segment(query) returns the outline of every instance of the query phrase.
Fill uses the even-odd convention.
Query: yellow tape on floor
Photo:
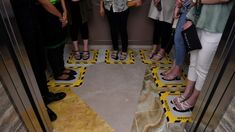
[[[77,73],[76,78],[74,80],[68,81],[55,81],[53,77],[50,77],[48,83],[47,82],[48,87],[80,87],[78,86],[82,85],[86,70],[86,67],[73,67],[71,68],[70,66],[70,69],[72,69],[76,71]]]
[[[149,55],[151,52],[151,50],[142,49],[140,50],[139,50],[142,62],[142,63],[147,64],[156,64],[154,65],[161,64],[172,64],[172,62],[169,56],[168,55],[164,57],[164,58],[159,61],[154,61],[150,59],[149,60]]]
[[[79,60],[76,60],[73,53],[70,54],[67,61],[68,64],[75,64],[73,65],[80,64],[96,64],[98,57],[99,51],[97,50],[90,50],[90,58],[87,60],[81,60],[83,59]]]
[[[100,118],[95,111],[94,111],[83,101],[75,94],[72,92],[70,88],[50,88],[50,91],[55,92],[65,92],[67,96],[63,99],[59,101],[54,102],[48,105],[57,115],[57,120],[53,121],[52,124],[55,132],[114,132],[114,129],[113,129],[109,126],[107,122]]]
[[[180,80],[168,81],[166,81],[162,79],[164,77],[159,74],[161,73],[169,69],[170,68],[162,67],[156,67],[151,69],[152,70],[152,74],[157,87],[161,88],[185,88],[186,86],[186,75],[182,74],[184,75],[182,75]],[[183,90],[185,89],[181,89]]]
[[[192,121],[191,117],[192,113],[191,111],[183,112],[178,112],[174,110],[173,111],[173,107],[175,107],[175,105],[171,103],[171,100],[173,100],[173,98],[180,95],[180,92],[178,91],[176,92],[160,92],[159,94],[162,105],[165,113],[166,117],[168,123],[185,122],[190,122]]]
[[[134,58],[134,54],[133,50],[129,49],[128,51],[128,55],[126,60],[115,60],[111,58],[111,51],[110,50],[106,50],[105,55],[105,63],[108,64],[134,64],[135,62]]]

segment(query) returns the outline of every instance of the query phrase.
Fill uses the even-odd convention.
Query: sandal
[[[53,78],[58,81],[69,81],[74,79],[76,78],[72,75],[64,74],[62,74]],[[65,75],[67,75],[67,77],[65,78],[62,77]]]
[[[90,52],[88,51],[83,51],[83,55],[82,56],[83,60],[88,60],[90,57]]]
[[[117,60],[118,58],[118,51],[114,51],[116,50],[112,51],[111,56],[112,59]]]
[[[160,73],[161,76],[165,76],[171,72],[171,69],[165,71]]]
[[[77,75],[77,72],[73,70],[69,69],[65,69],[63,72],[64,74],[73,75]]]
[[[165,56],[159,53],[158,52],[155,56],[154,55],[152,59],[156,61],[159,61]]]
[[[175,105],[175,107],[173,107],[173,110],[180,112],[185,112],[192,111],[193,110],[193,106],[191,105],[186,101],[182,102],[177,104],[179,105]]]
[[[149,59],[151,59],[156,55],[158,51],[156,50],[152,50],[149,56]]]
[[[167,75],[161,78],[166,81],[176,81],[174,80],[178,81],[176,80],[181,80],[181,77],[177,75],[176,76],[172,75]]]
[[[80,52],[78,51],[73,51],[74,58],[77,60],[81,60],[82,57]]]
[[[174,99],[170,101],[172,102],[170,103],[175,104],[180,103],[186,100],[186,99],[187,98],[182,95],[181,95],[177,97],[172,98]]]
[[[125,60],[127,57],[127,52],[121,52],[120,56],[120,60]]]

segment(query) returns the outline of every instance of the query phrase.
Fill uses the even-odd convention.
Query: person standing
[[[171,37],[172,29],[173,17],[175,4],[175,0],[152,0],[149,11],[148,17],[154,20],[154,24],[153,41],[153,47],[149,57],[151,59],[155,59],[153,60],[158,61],[162,59],[165,55],[165,51],[168,45],[173,43],[169,43],[170,37]]]
[[[215,54],[223,32],[235,0],[222,1],[212,0],[201,0],[196,2],[197,7],[192,7],[187,15],[187,22],[183,25],[184,30],[188,28],[193,24],[196,26],[198,36],[201,43],[202,49],[190,51],[190,64],[188,74],[188,79],[186,88],[183,94],[178,97],[175,97],[172,101],[175,105],[175,109],[180,112],[189,110],[195,105],[206,78],[211,64]],[[221,15],[223,17],[221,20]]]
[[[90,0],[69,0],[68,3],[68,10],[71,17],[69,20],[70,28],[69,28],[72,41],[73,45],[73,52],[75,59],[79,60],[81,59],[85,60],[89,59],[90,55],[88,45],[89,34],[88,25],[88,19],[90,15],[92,7],[91,2]],[[79,50],[78,33],[79,29],[80,31],[83,42],[83,50],[81,53]]]

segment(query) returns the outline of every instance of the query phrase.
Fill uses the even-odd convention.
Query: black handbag
[[[185,47],[187,52],[189,52],[193,50],[200,49],[202,48],[197,32],[196,28],[194,24],[193,23],[190,27],[182,31],[182,35],[184,40]]]

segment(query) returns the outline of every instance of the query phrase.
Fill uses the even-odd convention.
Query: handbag
[[[196,28],[194,24],[193,23],[190,27],[182,31],[182,35],[184,40],[185,47],[187,52],[189,52],[193,50],[201,49],[202,48],[197,32]]]

